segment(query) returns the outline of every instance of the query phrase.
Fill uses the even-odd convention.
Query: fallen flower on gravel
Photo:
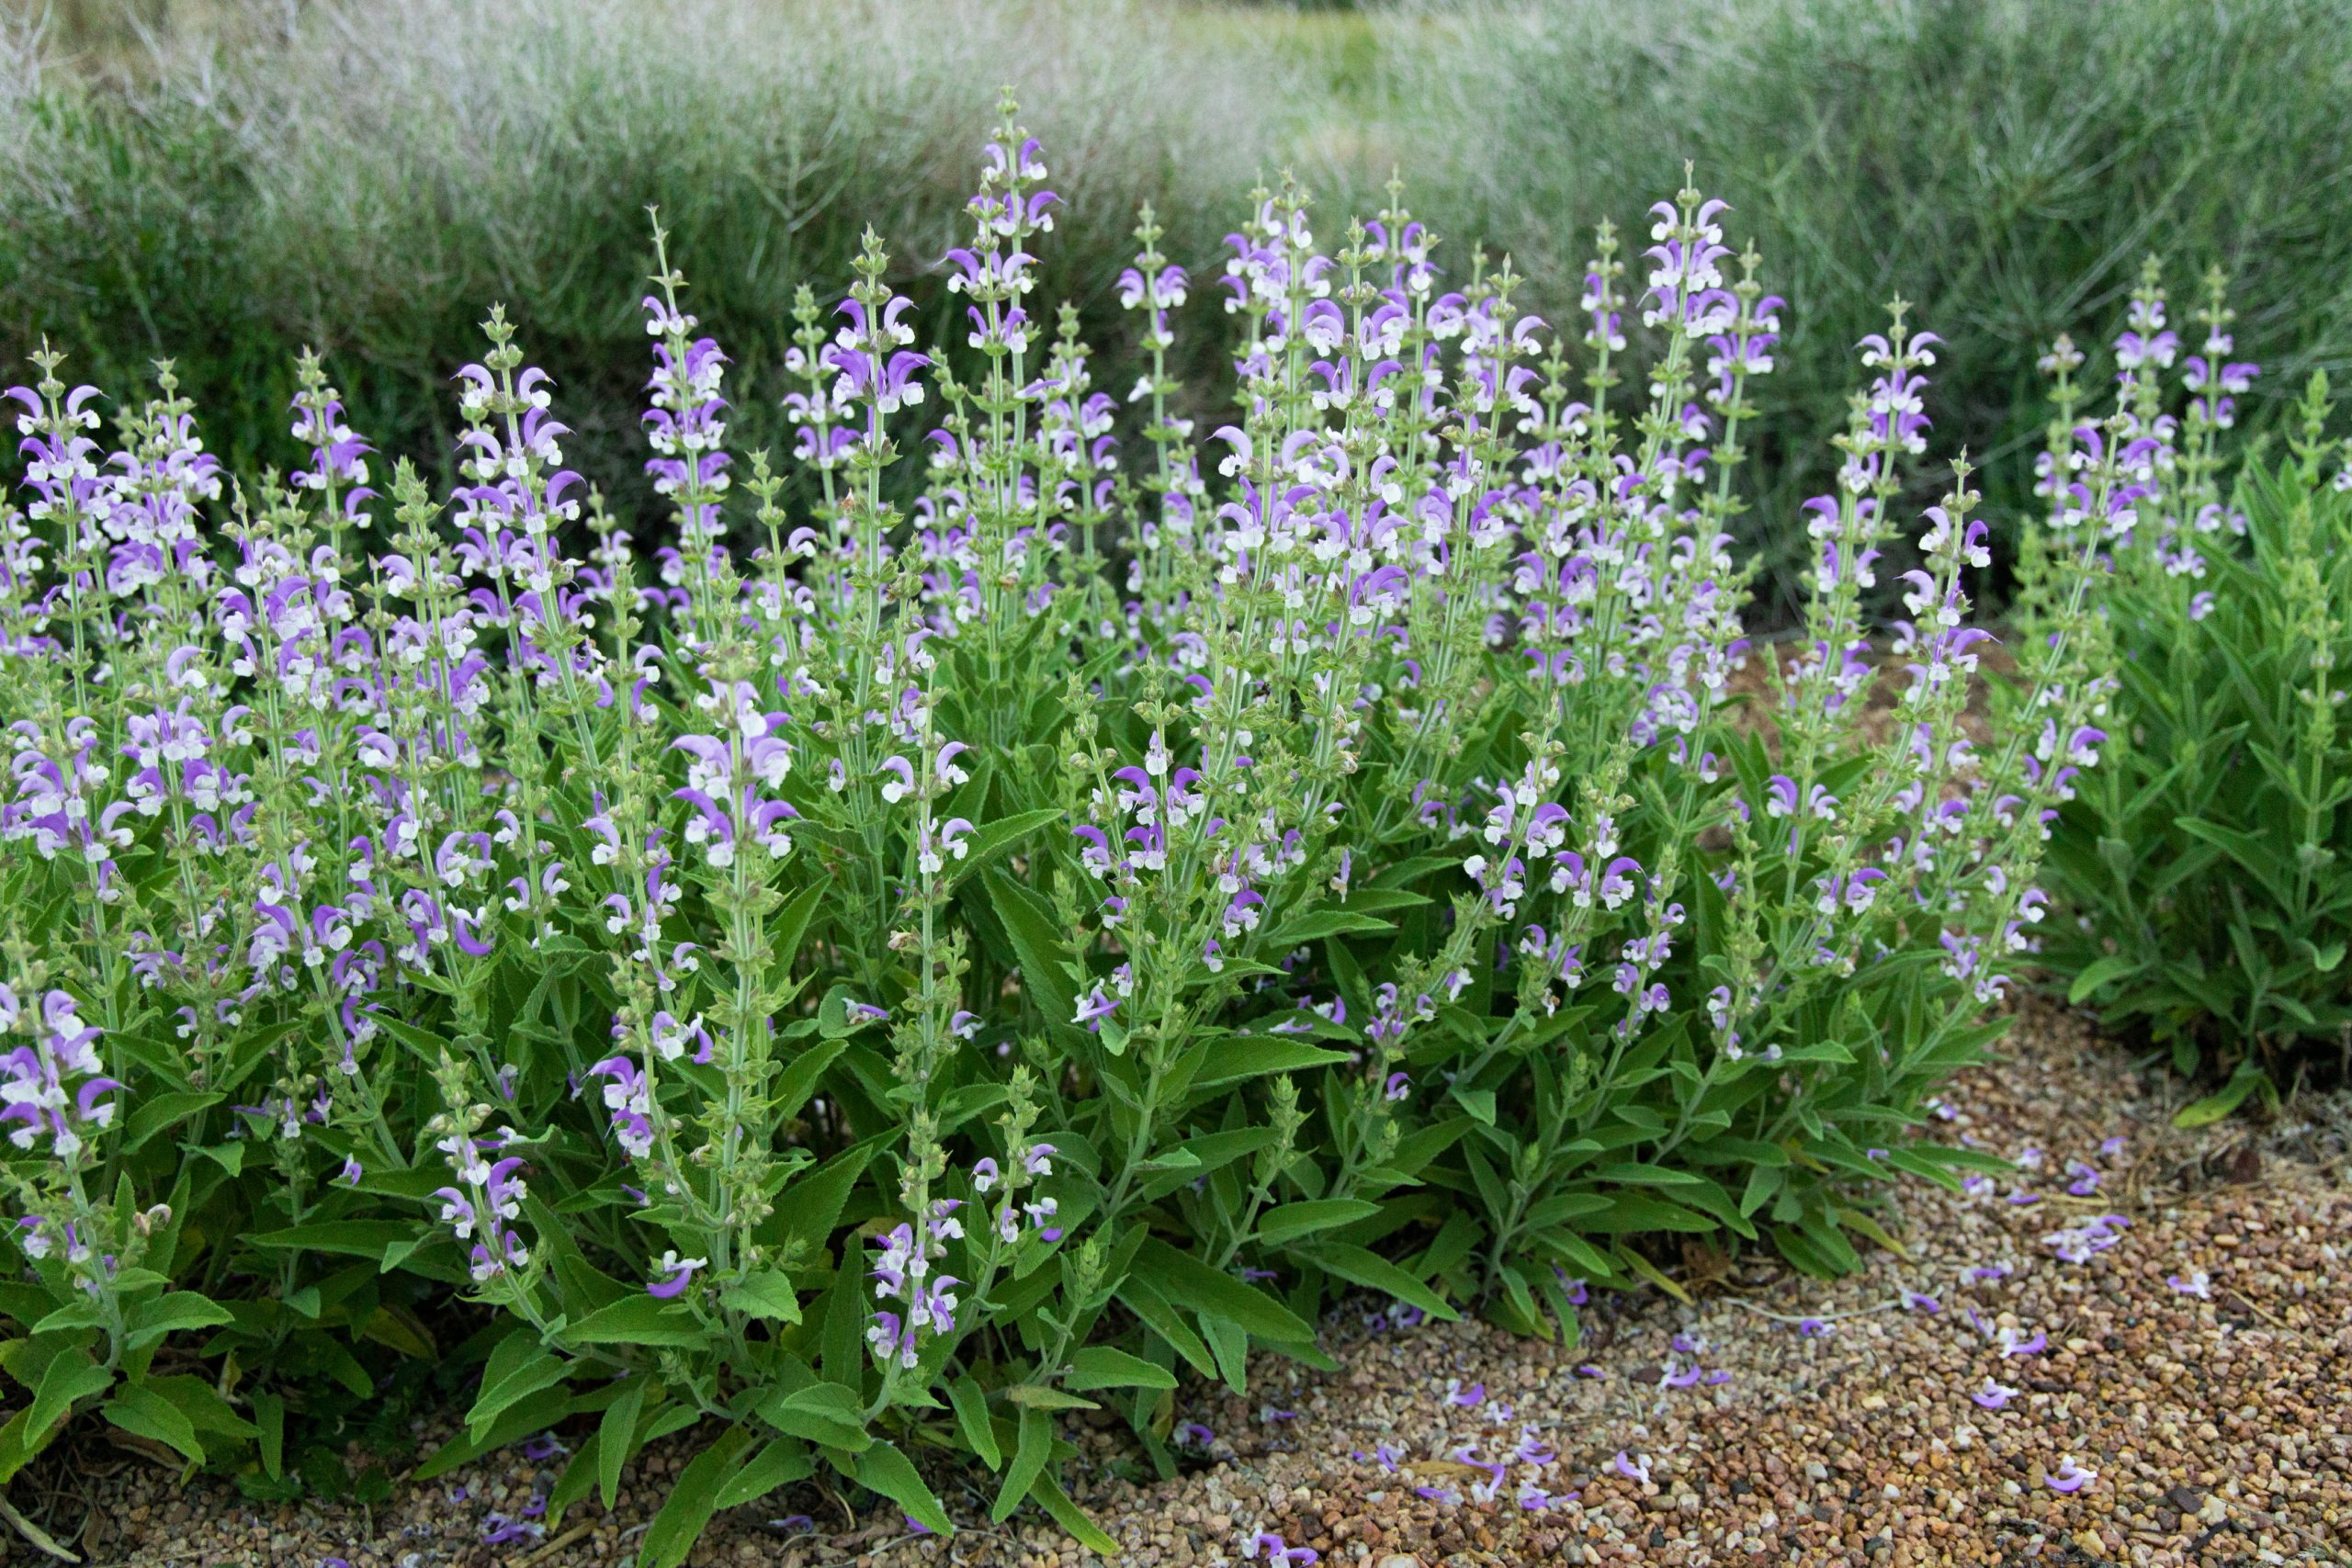
[[[1458,1505],[1461,1500],[1460,1493],[1451,1486],[1440,1485],[1416,1485],[1413,1489],[1417,1496],[1428,1501],[1436,1502],[1450,1506]]]
[[[1483,1382],[1464,1387],[1458,1379],[1449,1379],[1447,1382],[1447,1397],[1450,1404],[1460,1406],[1470,1407],[1478,1405],[1484,1402],[1487,1393]]]
[[[1562,1286],[1567,1303],[1573,1306],[1581,1306],[1587,1303],[1589,1294],[1587,1282],[1584,1279],[1566,1275],[1565,1270],[1555,1265],[1555,1271]]]
[[[1532,1424],[1521,1427],[1514,1457],[1518,1462],[1540,1467],[1552,1463],[1558,1456],[1544,1442]]]
[[[526,1539],[538,1539],[544,1535],[544,1526],[514,1518],[503,1513],[493,1512],[486,1517],[481,1540],[485,1544],[501,1545]]]
[[[2047,1348],[2047,1337],[2044,1331],[2038,1330],[2029,1338],[2019,1338],[2017,1329],[2006,1327],[2000,1331],[1999,1340],[2003,1355],[2007,1358],[2040,1354]]]
[[[2047,1234],[2041,1239],[2061,1259],[2078,1264],[2087,1262],[2092,1257],[2115,1246],[2122,1239],[2121,1229],[2131,1223],[2123,1215],[2103,1214],[2086,1219],[2079,1224]]]
[[[1822,1318],[1808,1316],[1798,1320],[1796,1326],[1800,1334],[1806,1337],[1825,1337],[1832,1332],[1832,1325]]]
[[[2082,1162],[2071,1159],[2067,1163],[2067,1174],[2075,1179],[2068,1187],[2068,1190],[2073,1196],[2088,1197],[2097,1192],[2103,1179],[2097,1169]]]
[[[2012,1191],[2007,1200],[2012,1206],[2028,1206],[2041,1201],[2041,1195],[2021,1188]]]
[[[537,1461],[543,1461],[569,1450],[551,1433],[541,1433],[525,1441],[520,1447],[525,1457]]]
[[[1962,1280],[1969,1283],[1984,1283],[1998,1281],[2007,1278],[2010,1271],[2006,1266],[1996,1264],[1974,1266],[1963,1271]]]
[[[1293,1421],[1298,1418],[1295,1411],[1284,1410],[1268,1405],[1261,1407],[1260,1414],[1261,1422],[1266,1424]]]
[[[1531,1479],[1521,1482],[1516,1496],[1517,1505],[1523,1510],[1539,1511],[1548,1507],[1554,1500],[1551,1495]]]
[[[2005,1385],[1989,1377],[1985,1381],[1984,1387],[1971,1395],[1972,1400],[1981,1407],[1989,1410],[2003,1409],[2019,1393],[2018,1389]]]
[[[1318,1562],[1319,1554],[1309,1547],[1289,1548],[1282,1536],[1269,1532],[1260,1532],[1245,1544],[1242,1554],[1245,1559],[1256,1560],[1262,1550],[1267,1562],[1309,1565]]]
[[[2211,1280],[2206,1271],[2199,1269],[2186,1277],[2177,1274],[2167,1276],[2167,1283],[2176,1292],[2194,1296],[2201,1300],[2211,1300]]]
[[[1906,1310],[1930,1314],[1941,1312],[1940,1303],[1935,1297],[1906,1289],[1901,1292],[1901,1303]]]
[[[1172,1441],[1179,1447],[1197,1447],[1204,1450],[1215,1442],[1215,1433],[1202,1423],[1187,1421],[1177,1425],[1172,1435]]]
[[[1638,1483],[1648,1483],[1651,1479],[1651,1461],[1645,1454],[1637,1461],[1630,1460],[1627,1451],[1621,1450],[1616,1453],[1613,1463],[1615,1469],[1622,1476]]]
[[[1606,1375],[1605,1371],[1596,1364],[1587,1363],[1578,1366],[1576,1370],[1577,1375],[1593,1379],[1604,1379]]]
[[[2071,1454],[2063,1458],[2058,1470],[2046,1476],[2046,1483],[2052,1489],[2064,1493],[2074,1493],[2097,1479],[2098,1472],[2094,1470],[2078,1466]]]
[[[2120,1135],[2113,1135],[2103,1140],[2099,1145],[2099,1152],[2102,1156],[2111,1158],[2120,1154],[2126,1145],[2126,1139]]]
[[[770,1529],[787,1531],[813,1533],[816,1525],[811,1516],[804,1514],[795,1514],[767,1520]]]

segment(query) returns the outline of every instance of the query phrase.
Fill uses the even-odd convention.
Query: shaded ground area
[[[2352,1561],[2352,1233],[2351,1098],[2306,1099],[2278,1122],[2175,1132],[2162,1091],[2071,1016],[2029,1004],[2000,1064],[1954,1084],[1944,1130],[2023,1164],[1966,1198],[1906,1186],[1889,1218],[1905,1255],[1877,1251],[1857,1277],[1826,1285],[1758,1259],[1688,1257],[1689,1304],[1655,1292],[1591,1303],[1577,1350],[1516,1339],[1475,1324],[1400,1325],[1354,1306],[1329,1325],[1340,1372],[1319,1376],[1274,1360],[1254,1367],[1250,1399],[1188,1384],[1177,1416],[1215,1434],[1176,1482],[1152,1485],[1112,1430],[1085,1430],[1074,1492],[1136,1566],[1266,1562],[1265,1531],[1331,1562],[1396,1568],[1442,1563],[2241,1563]],[[691,1446],[642,1461],[612,1516],[587,1503],[543,1535],[529,1511],[562,1464],[514,1450],[373,1509],[257,1506],[224,1486],[180,1491],[169,1472],[135,1463],[98,1482],[86,1517],[52,1518],[93,1562],[425,1568],[524,1562],[557,1568],[621,1562]],[[854,1516],[836,1495],[803,1487],[721,1518],[696,1553],[696,1563],[1068,1565],[1095,1562],[1032,1514],[991,1530],[985,1476],[945,1476],[940,1493],[969,1528],[950,1540],[910,1538],[898,1514]]]

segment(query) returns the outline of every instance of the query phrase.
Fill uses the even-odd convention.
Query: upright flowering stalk
[[[108,1075],[98,1052],[102,1032],[81,1018],[76,1000],[64,989],[44,988],[43,966],[21,936],[12,935],[5,944],[10,972],[23,986],[0,980],[0,1123],[12,1148],[33,1156],[39,1164],[14,1159],[6,1165],[13,1201],[8,1222],[17,1248],[37,1271],[58,1274],[92,1304],[107,1336],[107,1365],[110,1368],[126,1348],[122,1272],[138,1265],[147,1235],[170,1214],[168,1209],[125,1214],[102,1190],[95,1201],[90,1189],[103,1179],[108,1152],[100,1145],[115,1124],[126,1086]]]

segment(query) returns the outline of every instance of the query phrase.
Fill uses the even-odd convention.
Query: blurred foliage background
[[[475,353],[486,305],[503,299],[560,386],[559,410],[609,467],[589,476],[635,505],[643,481],[624,461],[648,363],[635,307],[651,255],[644,208],[658,204],[703,320],[736,359],[738,446],[783,445],[780,359],[796,285],[836,297],[865,225],[880,230],[936,333],[949,330],[941,266],[1001,85],[1015,87],[1068,201],[1045,261],[1077,300],[1101,388],[1125,392],[1134,332],[1112,293],[1141,200],[1160,209],[1169,254],[1207,278],[1255,184],[1292,173],[1318,197],[1327,243],[1350,212],[1375,211],[1393,171],[1462,267],[1473,244],[1512,256],[1534,310],[1569,327],[1596,220],[1631,227],[1693,166],[1792,306],[1780,370],[1765,386],[1745,545],[1761,556],[1765,620],[1788,601],[1804,549],[1795,502],[1826,484],[1826,446],[1855,381],[1851,347],[1896,293],[1946,342],[1929,405],[1945,446],[1984,462],[1995,513],[2018,513],[2043,413],[2033,362],[2054,333],[2106,341],[2142,256],[2162,255],[2177,289],[2216,264],[2233,278],[2240,352],[2267,367],[2246,417],[2272,421],[2311,367],[2345,372],[2352,352],[2352,0],[1562,0],[1300,6],[1159,0],[0,0],[0,355],[15,362],[45,335],[112,393],[130,394],[159,356],[175,357],[215,446],[235,466],[287,462],[291,354],[304,343],[326,352],[360,430],[387,450],[442,463],[454,430],[448,374]],[[1178,328],[1204,413],[1227,393],[1217,294],[1201,287]]]

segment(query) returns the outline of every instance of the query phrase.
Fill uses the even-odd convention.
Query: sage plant
[[[1914,1132],[1931,1086],[1981,1052],[2031,923],[2044,824],[2092,759],[2104,644],[2069,633],[2037,658],[2029,717],[1979,742],[1962,724],[1980,646],[1962,585],[1989,558],[1966,463],[1919,524],[1898,515],[1924,454],[1934,343],[1901,309],[1865,351],[1834,489],[1803,511],[1817,558],[1802,641],[1753,673],[1730,537],[1752,423],[1789,312],[1694,188],[1654,207],[1644,248],[1603,226],[1571,332],[1526,314],[1510,265],[1447,254],[1394,187],[1377,215],[1329,231],[1295,183],[1254,192],[1220,266],[1171,260],[1148,209],[1118,289],[1148,369],[1132,388],[1099,387],[1073,314],[1039,299],[1057,209],[1049,160],[1007,105],[945,268],[964,315],[948,343],[923,343],[872,234],[836,307],[800,291],[780,387],[742,389],[654,227],[645,467],[666,515],[621,518],[569,466],[559,391],[499,309],[452,387],[461,426],[451,487],[375,457],[315,357],[300,365],[288,471],[224,475],[169,375],[101,441],[99,397],[46,354],[19,390],[28,501],[0,525],[0,673],[17,788],[6,805],[9,1163],[26,1275],[0,1301],[31,1333],[2,1365],[38,1393],[25,1455],[78,1403],[201,1458],[274,1467],[284,1404],[409,1302],[455,1293],[496,1312],[465,1428],[426,1474],[557,1425],[578,1434],[550,1513],[617,1483],[644,1444],[698,1422],[714,1430],[643,1542],[645,1562],[677,1563],[710,1516],[830,1466],[937,1531],[954,1523],[910,1453],[944,1444],[999,1472],[998,1519],[1027,1500],[1107,1551],[1059,1484],[1058,1411],[1114,1404],[1159,1465],[1176,1463],[1173,1389],[1187,1371],[1245,1389],[1254,1350],[1318,1364],[1317,1317],[1345,1291],[1571,1337],[1588,1289],[1660,1278],[1645,1238],[1678,1232],[1764,1238],[1807,1269],[1850,1268],[1872,1185],[1904,1170],[1950,1182],[1975,1158]],[[203,1379],[146,1376],[155,1337],[205,1325],[274,1391],[233,1408]],[[1214,298],[1231,333],[1230,412],[1169,373],[1181,319]],[[2086,517],[2126,510],[2139,448],[2109,441],[2078,465]],[[741,451],[728,416],[742,396],[782,398],[792,452]],[[1892,637],[1866,618],[1880,558],[1898,534],[1917,545]],[[2077,607],[2091,549],[2051,565],[2050,591]]]

